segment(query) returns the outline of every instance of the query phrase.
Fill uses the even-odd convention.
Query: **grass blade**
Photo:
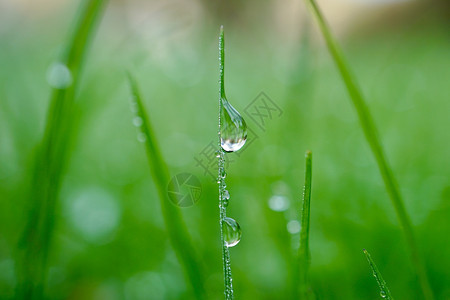
[[[76,87],[80,80],[81,68],[88,44],[93,35],[96,23],[105,1],[101,0],[89,0],[82,3],[72,37],[68,42],[66,51],[60,61],[70,72],[72,81],[70,85],[64,88],[54,88],[52,91],[44,136],[36,151],[30,187],[30,209],[27,223],[18,246],[18,278],[19,282],[16,291],[16,298],[21,299],[43,299],[47,268],[47,264],[54,226],[58,195],[65,167],[68,159],[67,150],[71,140],[71,133],[73,129],[73,106]]]
[[[151,174],[155,181],[159,196],[164,221],[168,232],[170,242],[176,254],[178,259],[183,267],[192,287],[197,299],[203,299],[205,294],[203,284],[203,276],[200,267],[200,261],[197,256],[179,208],[172,204],[168,198],[167,192],[167,188],[170,178],[168,168],[162,156],[147,114],[143,104],[142,98],[137,83],[129,73],[128,77],[132,93],[136,106],[136,116],[142,119],[142,124],[140,127],[140,134],[144,134],[145,138],[145,142],[146,152]]]
[[[305,178],[302,206],[300,241],[300,245],[297,256],[297,264],[296,264],[293,276],[293,298],[308,299],[308,272],[310,260],[309,243],[310,213],[311,188],[312,180],[312,151],[307,151],[305,155],[306,159]]]
[[[393,298],[391,295],[386,283],[380,273],[375,263],[372,259],[370,255],[366,250],[367,249],[363,249],[363,251],[367,259],[372,270],[374,276],[380,289],[380,296],[388,300],[393,300]]]
[[[218,160],[218,166],[219,212],[219,220],[222,249],[223,272],[224,276],[224,294],[226,300],[230,300],[234,299],[234,293],[232,276],[231,265],[231,258],[229,249],[224,240],[224,232],[223,227],[224,221],[227,215],[227,206],[224,192],[226,187],[225,179],[221,173],[225,171],[225,153],[221,145],[222,132],[222,128],[224,121],[222,118],[223,101],[226,101],[224,83],[225,57],[225,50],[224,29],[223,24],[220,28],[219,39],[219,70],[220,74],[219,81],[219,103],[218,126],[218,151],[219,155]]]
[[[340,49],[333,36],[322,14],[314,0],[306,0],[312,12],[316,18],[321,31],[324,37],[330,53],[335,63],[346,86],[351,99],[359,117],[360,124],[362,128],[368,143],[375,158],[386,188],[397,215],[400,224],[402,228],[409,248],[411,253],[411,258],[425,299],[433,299],[433,294],[429,283],[424,265],[421,259],[416,241],[414,235],[410,218],[406,211],[398,186],[391,169],[386,159],[383,149],[379,140],[377,131],[372,116],[355,79],[345,61]]]

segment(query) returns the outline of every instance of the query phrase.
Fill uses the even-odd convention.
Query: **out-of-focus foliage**
[[[205,285],[211,299],[221,299],[223,291],[216,183],[198,164],[198,160],[208,162],[202,151],[217,140],[218,61],[217,42],[219,24],[224,24],[227,31],[226,76],[228,100],[245,116],[249,129],[249,142],[240,153],[230,155],[227,182],[231,196],[229,214],[239,222],[243,232],[241,242],[231,250],[235,294],[237,299],[284,299],[289,297],[290,264],[298,243],[298,225],[291,221],[298,216],[304,177],[303,151],[310,148],[314,153],[314,174],[311,207],[310,242],[311,255],[310,282],[319,297],[325,299],[377,299],[379,293],[361,249],[369,248],[394,297],[398,299],[419,299],[419,290],[396,217],[343,85],[321,40],[300,3],[287,11],[271,1],[238,7],[237,20],[232,13],[217,13],[208,5],[195,1],[177,2],[118,1],[110,3],[88,55],[76,97],[79,124],[69,159],[59,202],[48,277],[48,294],[50,299],[185,299],[191,296],[180,266],[169,244],[156,189],[147,167],[144,147],[137,140],[129,105],[129,92],[124,71],[129,68],[138,78],[155,131],[172,176],[184,172],[195,174],[202,184],[202,196],[194,206],[182,210],[207,273]],[[438,1],[425,8],[414,2],[381,7],[356,5],[352,14],[333,12],[329,23],[340,36],[341,44],[369,102],[390,162],[401,187],[436,298],[450,298],[449,243],[450,160],[449,156],[450,64],[446,6]],[[0,5],[0,298],[11,298],[16,283],[14,250],[25,223],[33,151],[42,136],[50,93],[49,82],[55,84],[49,68],[57,59],[68,34],[77,1],[57,5],[27,6],[25,1],[2,1]],[[263,91],[283,113],[259,109],[266,117],[246,114],[254,111]],[[327,16],[327,0],[322,5]]]

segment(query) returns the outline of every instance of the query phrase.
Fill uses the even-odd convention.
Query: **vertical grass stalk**
[[[293,299],[308,299],[308,271],[310,262],[309,239],[310,217],[311,184],[312,184],[312,151],[307,151],[305,155],[305,181],[303,195],[301,218],[300,245],[297,254],[295,267],[293,277]]]
[[[369,263],[371,270],[372,268],[373,275],[375,278],[380,289],[380,296],[388,300],[393,300],[393,298],[391,295],[386,283],[380,273],[375,263],[372,259],[370,255],[366,250],[367,249],[363,249],[363,251]]]
[[[375,158],[386,188],[397,215],[400,224],[403,230],[411,255],[411,260],[417,274],[424,297],[429,300],[433,299],[433,294],[427,276],[426,270],[420,256],[417,244],[414,236],[412,224],[409,216],[406,211],[398,186],[391,169],[386,159],[383,149],[379,140],[377,131],[372,116],[354,77],[345,61],[341,51],[330,30],[319,8],[314,0],[306,0],[311,10],[317,21],[325,40],[330,53],[336,65],[345,84],[351,99],[359,117],[359,120],[367,141]]]
[[[72,140],[74,102],[76,87],[80,81],[81,69],[87,48],[94,33],[99,16],[106,1],[100,0],[85,0],[82,4],[78,14],[72,37],[69,41],[65,52],[60,61],[69,71],[71,75],[71,84],[63,88],[53,88],[51,96],[45,130],[42,141],[37,147],[31,172],[32,176],[30,185],[29,200],[30,209],[28,213],[27,223],[18,244],[17,258],[18,266],[18,284],[16,288],[16,299],[44,299],[44,293],[47,269],[47,262],[51,245],[57,207],[57,199],[68,158],[67,150]]]
[[[219,93],[219,105],[218,128],[218,177],[219,199],[219,221],[222,250],[224,281],[225,291],[224,289],[225,299],[229,300],[233,299],[234,295],[232,280],[230,254],[229,249],[225,242],[223,228],[224,219],[226,218],[227,208],[225,196],[225,189],[226,187],[224,173],[225,175],[225,153],[221,146],[221,129],[223,125],[223,120],[221,119],[223,106],[222,99],[225,99],[224,80],[224,33],[223,26],[220,27],[219,44],[219,70],[220,74]]]
[[[200,266],[200,260],[197,255],[193,246],[192,241],[185,224],[179,208],[172,204],[168,198],[167,190],[170,179],[168,167],[163,158],[155,137],[155,135],[144,106],[139,88],[136,82],[132,76],[128,74],[129,83],[131,88],[132,96],[132,106],[135,114],[135,118],[140,118],[141,124],[139,127],[140,140],[144,142],[148,161],[151,174],[155,182],[156,187],[158,191],[163,217],[168,234],[170,242],[180,263],[183,267],[189,282],[197,299],[204,299],[205,293],[203,284],[204,278]]]

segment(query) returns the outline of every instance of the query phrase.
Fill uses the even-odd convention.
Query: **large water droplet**
[[[386,294],[384,290],[382,290],[380,291],[380,295],[382,298],[386,298]]]
[[[222,225],[224,241],[227,247],[233,247],[239,243],[241,236],[241,230],[239,225],[234,219],[227,217],[225,217],[222,223]]]
[[[221,99],[222,107],[222,111],[221,118],[222,122],[221,127],[221,146],[225,151],[229,152],[233,152],[237,151],[243,147],[246,141],[247,137],[247,126],[245,121],[236,109],[224,98]]]

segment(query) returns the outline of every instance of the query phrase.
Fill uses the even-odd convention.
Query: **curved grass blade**
[[[366,250],[367,249],[363,249],[363,251],[367,259],[372,270],[374,276],[380,289],[380,296],[385,299],[389,300],[393,300],[393,298],[391,295],[386,283],[380,273],[375,263],[372,259],[370,255]]]
[[[172,204],[168,198],[167,189],[170,178],[168,168],[162,156],[158,145],[146,111],[143,105],[142,97],[135,79],[128,73],[129,82],[133,98],[136,117],[141,118],[142,124],[140,127],[140,134],[143,134],[146,150],[147,157],[151,174],[155,181],[158,192],[165,225],[168,233],[170,242],[189,280],[197,299],[203,299],[205,295],[203,284],[203,276],[200,267],[200,261],[197,256],[179,208]]]
[[[301,220],[300,245],[297,255],[297,262],[294,270],[293,279],[293,299],[308,299],[308,271],[310,262],[309,239],[310,217],[311,184],[312,184],[312,151],[307,151],[305,155],[306,159],[305,177],[305,181],[303,193]]]
[[[397,217],[402,228],[409,248],[411,253],[411,258],[425,299],[433,299],[433,293],[429,283],[424,265],[421,259],[416,241],[414,236],[413,229],[410,218],[406,211],[398,186],[384,153],[372,116],[355,79],[345,61],[340,49],[331,32],[319,8],[314,0],[306,0],[313,14],[316,18],[321,31],[324,37],[330,53],[335,63],[346,86],[351,99],[359,117],[359,120],[367,141],[375,158],[386,188],[397,215]]]
[[[72,37],[68,42],[66,51],[60,61],[70,73],[72,82],[69,86],[62,88],[54,88],[52,91],[44,136],[35,153],[29,196],[30,206],[28,221],[18,245],[18,284],[16,290],[16,299],[42,299],[44,295],[44,288],[46,280],[47,264],[52,238],[58,195],[68,158],[67,150],[73,138],[74,122],[74,117],[72,113],[74,109],[75,90],[79,82],[84,58],[89,42],[93,35],[99,16],[106,1],[100,0],[83,1],[78,14]]]

